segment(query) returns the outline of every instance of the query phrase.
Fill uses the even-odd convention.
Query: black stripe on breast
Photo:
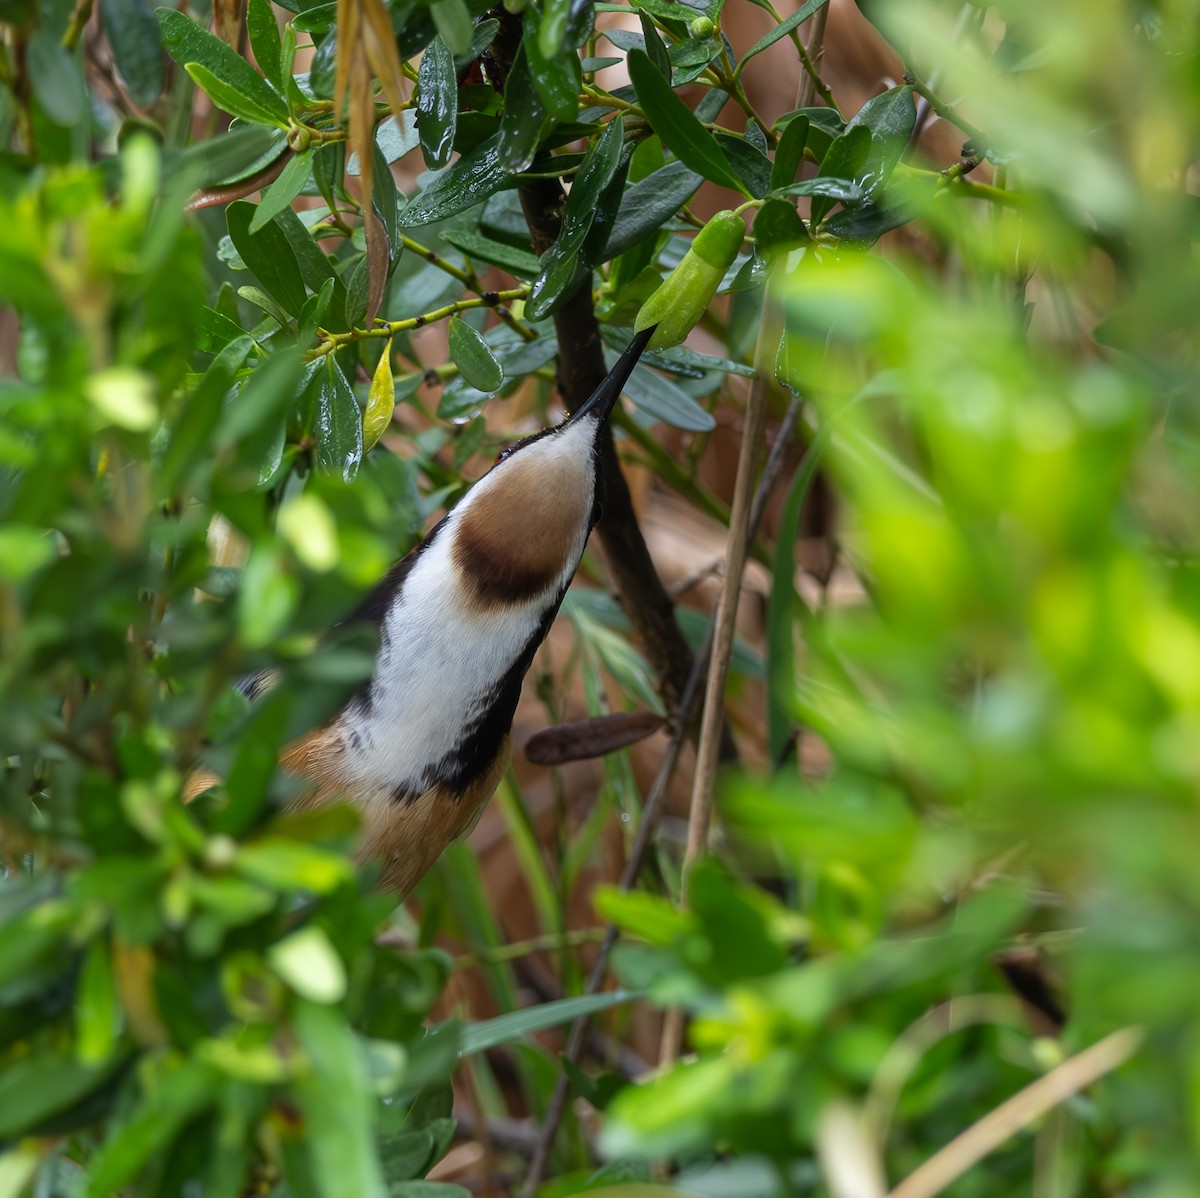
[[[520,696],[522,684],[533,658],[555,618],[567,589],[565,584],[545,610],[538,625],[509,669],[495,684],[487,697],[483,711],[466,730],[457,748],[434,765],[427,767],[418,778],[396,787],[392,794],[393,801],[408,803],[414,802],[434,786],[442,787],[456,797],[466,793],[474,783],[490,769],[502,748],[511,727]]]

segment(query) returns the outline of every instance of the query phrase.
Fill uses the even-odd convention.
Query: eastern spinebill
[[[284,769],[307,784],[293,805],[308,806],[344,799],[352,800],[361,811],[360,858],[382,862],[381,884],[403,895],[412,889],[450,842],[470,832],[505,771],[511,754],[512,724],[524,677],[558,610],[599,516],[602,497],[600,441],[624,386],[654,330],[640,331],[590,398],[564,422],[539,432],[508,448],[418,546],[398,562],[348,619],[376,622],[380,639],[370,679],[328,723],[286,745],[279,757]],[[189,799],[213,783],[211,775],[194,779],[187,789]]]

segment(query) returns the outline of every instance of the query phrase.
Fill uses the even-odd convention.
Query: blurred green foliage
[[[518,977],[471,853],[458,845],[424,886],[418,926],[352,865],[353,811],[290,812],[277,749],[330,713],[369,671],[372,647],[353,628],[328,632],[501,443],[481,412],[525,384],[545,407],[566,307],[589,292],[611,355],[700,224],[687,207],[705,180],[743,206],[748,237],[703,325],[722,351],[651,353],[629,382],[626,442],[699,512],[728,513],[650,430],[660,420],[703,438],[727,379],[774,360],[778,387],[805,396],[806,456],[791,483],[776,544],[766,660],[739,646],[738,675],[765,681],[773,775],[731,774],[720,798],[728,839],[692,872],[688,907],[678,907],[679,862],[664,844],[637,891],[598,890],[594,909],[624,929],[615,969],[627,987],[691,1012],[687,1057],[641,1084],[568,1066],[573,1093],[605,1113],[598,1170],[572,1111],[544,1193],[878,1196],[911,1174],[912,1194],[1192,1194],[1200,1160],[1196,801],[1200,770],[1200,610],[1196,571],[1196,202],[1192,163],[1200,127],[1196,6],[1179,2],[864,6],[911,72],[847,120],[830,106],[761,117],[742,84],[823,5],[811,0],[738,58],[720,32],[723,6],[634,0],[641,33],[593,25],[612,6],[539,0],[518,15],[472,2],[249,6],[230,41],[209,31],[209,15],[106,0],[86,33],[87,5],[0,3],[0,295],[13,368],[0,382],[0,1194],[380,1194],[428,1198],[462,1191],[422,1180],[455,1134],[447,1080],[461,1057],[505,1046],[527,1109],[544,1115],[558,1068],[531,1033],[629,1000],[627,991],[518,1008]],[[641,801],[628,759],[611,756],[596,808],[545,852],[515,778],[498,798],[564,995],[583,989],[583,962],[567,918],[611,813],[636,827]],[[566,603],[587,710],[603,712],[613,682],[628,705],[658,706],[653,677],[615,606],[598,587],[578,587]],[[928,1190],[914,1170],[1024,1087],[1130,1027],[1103,1074]],[[818,468],[839,497],[838,554],[856,597],[811,607],[794,591],[795,530]],[[335,92],[354,8],[357,64],[416,83],[408,106],[369,95],[370,170],[350,154]],[[425,1026],[453,963],[431,944],[446,931],[475,953],[500,1016],[486,1024]],[[573,180],[557,240],[536,256],[516,191]],[[963,128],[963,161],[937,171],[913,147],[931,115]],[[508,1100],[487,1057],[469,1065],[478,1112],[503,1116]],[[783,311],[783,343],[757,348],[766,289]],[[230,684],[269,667],[282,683],[250,705]],[[431,361],[415,330],[447,320],[447,361]],[[203,762],[223,783],[184,807],[184,781]],[[829,763],[805,774],[783,761],[795,735]],[[211,562],[223,529],[246,545],[245,562]],[[606,90],[597,72],[627,58],[632,85]],[[429,168],[406,192],[389,167],[403,159]],[[739,133],[717,122],[729,98],[744,115]],[[649,1161],[680,1166],[651,1186]],[[552,716],[562,699],[537,679]]]

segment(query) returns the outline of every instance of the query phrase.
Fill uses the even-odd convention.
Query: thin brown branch
[[[1019,1131],[1078,1092],[1126,1062],[1140,1047],[1145,1034],[1139,1027],[1126,1027],[1113,1033],[1088,1049],[1070,1058],[987,1114],[932,1156],[890,1192],[889,1198],[932,1198]]]
[[[704,640],[696,655],[674,718],[674,729],[645,802],[636,838],[619,883],[621,892],[631,890],[639,875],[661,815],[662,806],[699,699],[701,680],[706,674],[713,644],[715,624],[710,623]],[[750,539],[756,535],[791,441],[800,407],[800,400],[793,398],[774,442],[758,488],[750,518]],[[523,1192],[526,1198],[532,1198],[541,1182],[552,1147],[565,1110],[569,1087],[569,1079],[565,1070],[560,1074],[543,1123],[537,1149],[533,1156]],[[596,959],[585,993],[590,995],[599,992],[607,975],[608,960],[619,934],[617,926],[610,923]],[[564,1061],[576,1062],[585,1041],[588,1019],[583,1016],[572,1025],[564,1052]]]

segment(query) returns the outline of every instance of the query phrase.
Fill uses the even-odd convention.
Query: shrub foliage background
[[[352,811],[283,815],[274,752],[362,680],[371,649],[349,631],[323,635],[502,444],[480,412],[523,385],[577,403],[625,340],[640,302],[686,249],[702,184],[745,211],[748,240],[704,326],[707,348],[650,354],[631,380],[620,436],[698,511],[728,513],[650,431],[657,420],[704,437],[731,377],[756,374],[778,417],[789,392],[805,398],[798,434],[806,446],[766,558],[774,567],[766,652],[734,667],[764,674],[774,774],[732,770],[721,787],[722,850],[695,865],[681,906],[679,859],[667,843],[634,890],[600,889],[594,909],[625,931],[613,965],[624,985],[692,1013],[687,1057],[640,1084],[571,1066],[572,1091],[604,1111],[599,1168],[590,1154],[595,1121],[570,1107],[545,1193],[647,1182],[655,1160],[679,1166],[653,1187],[705,1194],[996,1194],[1186,1194],[1200,1164],[1196,810],[1200,765],[1200,611],[1196,573],[1196,150],[1200,104],[1195,5],[1179,2],[864,6],[910,71],[854,115],[826,105],[759,113],[744,87],[779,42],[800,56],[824,5],[809,0],[747,47],[724,38],[722,4],[533,2],[515,13],[471,0],[148,8],[138,0],[0,4],[0,285],[10,369],[0,383],[0,852],[0,1194],[431,1195],[451,1189],[421,1180],[454,1136],[448,1079],[460,1056],[507,1044],[527,1109],[545,1115],[558,1058],[525,1036],[626,996],[586,997],[566,914],[602,823],[619,808],[636,828],[642,801],[626,759],[611,758],[595,813],[545,857],[511,778],[500,796],[566,996],[523,1011],[469,851],[428,882],[418,923],[351,865]],[[599,713],[605,676],[634,704],[677,705],[690,653],[634,550],[620,502],[600,531],[623,616],[592,581],[567,601],[589,704]],[[809,606],[795,590],[795,532],[818,465],[840,499],[839,555],[865,588],[861,603]],[[425,1026],[452,962],[431,943],[442,931],[485,954],[497,1020]],[[1015,1133],[976,1158],[950,1141],[1016,1094]],[[963,160],[930,165],[913,148],[930,113],[964,131]],[[216,794],[184,808],[181,784],[202,753],[226,781]],[[244,566],[211,565],[214,518],[248,545]],[[483,1117],[507,1112],[488,1058],[473,1058]],[[828,746],[828,769],[802,773],[786,750],[796,734]],[[266,666],[283,681],[251,708],[229,684]],[[428,361],[414,331],[446,321],[448,360]],[[1042,1107],[1026,1088],[1053,1071],[1064,1090]],[[420,160],[427,172],[402,191],[391,166]],[[519,1151],[505,1166],[514,1189],[527,1169]],[[392,425],[397,402],[420,417]]]

